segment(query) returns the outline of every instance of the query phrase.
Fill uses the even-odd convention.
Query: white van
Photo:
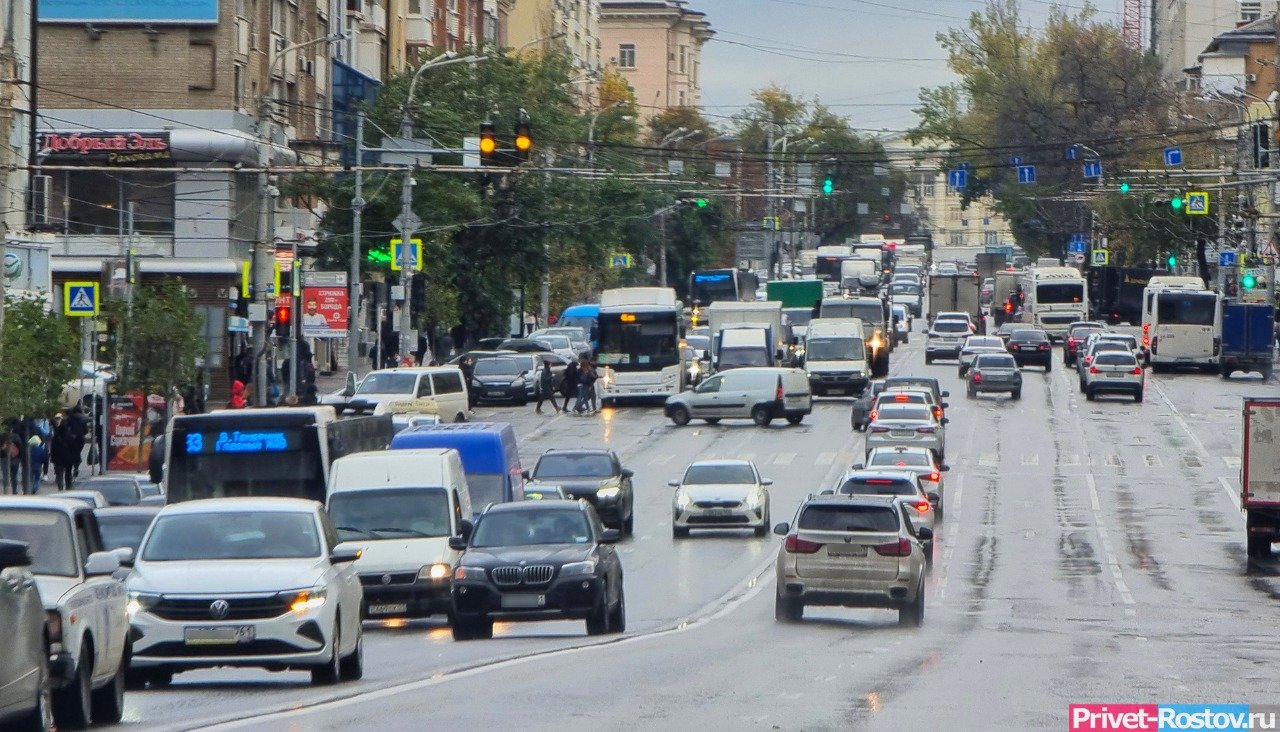
[[[450,537],[463,537],[469,532],[472,509],[465,472],[458,450],[434,448],[357,453],[339,458],[331,466],[326,506],[343,546],[363,550],[354,564],[364,591],[363,618],[418,617],[449,614],[451,603],[451,580],[461,552],[449,547]]]
[[[820,318],[811,321],[806,337],[803,364],[813,393],[817,395],[840,393],[851,395],[860,394],[868,383],[869,373],[862,320],[855,318]]]
[[[711,424],[718,423],[723,418],[752,419],[758,426],[767,426],[774,418],[784,418],[792,425],[798,425],[812,410],[812,397],[807,375],[803,370],[788,368],[766,368],[748,367],[717,374],[705,380],[692,390],[679,393],[668,398],[664,409],[665,415],[677,425],[685,425],[693,418],[700,418]]]
[[[349,397],[351,404],[363,403],[375,406],[388,402],[411,402],[415,400],[428,399],[434,401],[441,422],[465,422],[469,411],[467,388],[460,370],[455,366],[438,366],[433,367],[407,367],[375,370],[366,375]]]

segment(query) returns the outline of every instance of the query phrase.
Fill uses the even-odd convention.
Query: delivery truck
[[[980,280],[970,275],[946,275],[932,274],[929,278],[928,300],[929,298],[928,319],[930,323],[938,312],[964,312],[977,316],[981,309],[980,300]]]
[[[1252,398],[1246,397],[1243,401],[1243,440],[1241,460],[1241,506],[1246,515],[1246,533],[1247,555],[1252,558],[1265,558],[1271,556],[1271,544],[1280,539],[1280,450],[1276,449],[1280,441],[1280,398]]]
[[[785,330],[782,318],[782,303],[773,301],[758,302],[716,302],[701,311],[706,318],[712,341],[711,362],[714,369],[720,360],[719,351],[722,341],[721,332],[728,328],[755,328],[765,331],[771,348],[768,357],[770,363],[757,365],[778,365],[777,352],[788,353],[789,332]],[[747,336],[735,334],[728,339],[736,347],[749,345],[742,340]]]
[[[1275,340],[1274,310],[1267,303],[1224,302],[1222,306],[1219,364],[1219,370],[1222,378],[1228,378],[1236,371],[1251,371],[1261,373],[1266,380],[1272,376]]]

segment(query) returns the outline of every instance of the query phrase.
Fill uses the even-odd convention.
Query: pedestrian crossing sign
[[[423,244],[422,239],[416,238],[411,239],[409,245],[405,246],[401,238],[391,238],[390,243],[390,269],[395,272],[403,269],[416,270],[423,270]]]
[[[64,315],[72,317],[93,317],[99,315],[100,303],[100,291],[98,282],[68,282],[63,285]]]
[[[1187,204],[1186,211],[1187,215],[1208,215],[1209,211],[1209,192],[1187,192]]]
[[[1107,266],[1109,263],[1109,250],[1105,249],[1093,249],[1091,263],[1094,266]]]
[[[632,256],[629,254],[611,254],[610,257],[609,268],[632,268]]]

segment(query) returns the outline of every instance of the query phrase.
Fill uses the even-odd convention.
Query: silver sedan
[[[886,403],[875,412],[866,432],[865,448],[868,452],[877,447],[901,445],[933,448],[941,458],[945,458],[945,426],[948,422],[947,418],[937,419],[927,405]]]

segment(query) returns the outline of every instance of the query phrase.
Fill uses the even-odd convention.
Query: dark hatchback
[[[1009,353],[1013,356],[1019,367],[1034,365],[1043,367],[1046,372],[1051,371],[1053,358],[1052,344],[1047,334],[1040,330],[1018,330],[1011,334],[1007,344]]]
[[[481,402],[502,402],[524,404],[529,400],[529,394],[536,375],[522,368],[516,358],[500,357],[477,359],[473,372],[472,382],[469,386],[473,395]]]
[[[1070,324],[1063,342],[1063,364],[1067,366],[1074,366],[1079,355],[1079,352],[1090,336],[1096,333],[1106,332],[1103,324],[1090,321],[1081,321]]]
[[[596,449],[592,450],[549,450],[540,457],[533,471],[524,475],[530,482],[525,488],[547,485],[560,486],[569,500],[582,499],[593,505],[603,522],[610,527],[619,529],[623,536],[632,535],[634,526],[633,471],[623,467],[616,453],[610,450]]]
[[[625,606],[622,565],[613,544],[619,539],[619,532],[604,527],[594,509],[586,501],[549,501],[492,504],[480,515],[468,538],[453,537],[450,545],[463,551],[452,583],[452,631],[455,641],[492,637],[494,620],[534,621],[538,620],[583,619],[590,636],[625,631]]]

